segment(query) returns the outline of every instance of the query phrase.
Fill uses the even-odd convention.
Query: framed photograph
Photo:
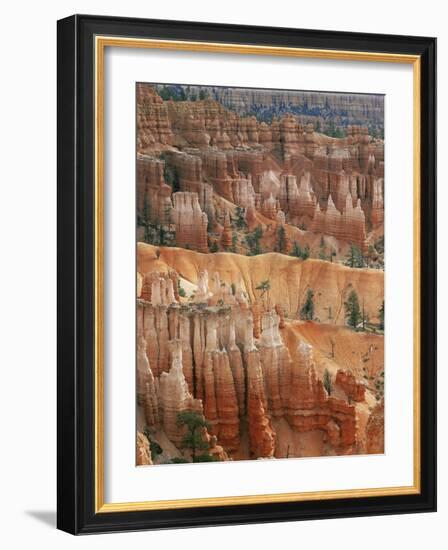
[[[430,38],[74,15],[58,22],[58,527],[72,534],[435,511],[436,505],[436,415],[435,80],[436,39]]]

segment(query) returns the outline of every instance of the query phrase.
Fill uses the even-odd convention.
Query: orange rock
[[[342,214],[338,211],[330,195],[328,199],[327,208],[325,212],[321,211],[319,204],[317,204],[311,228],[312,232],[319,233],[333,236],[344,241],[358,245],[364,252],[366,249],[366,241],[365,218],[359,199],[355,208],[353,208],[351,195],[347,194],[345,209],[343,210]]]
[[[148,222],[159,224],[171,223],[172,205],[171,198],[172,188],[164,181],[164,169],[165,163],[157,158],[145,157],[137,157],[137,214]]]
[[[318,429],[326,432],[331,444],[338,450],[347,449],[356,444],[357,440],[357,431],[355,407],[343,401],[327,395],[322,385],[322,381],[317,379],[311,346],[302,342],[298,347],[295,360],[292,364],[288,410],[287,418],[291,426],[300,433]]]
[[[159,414],[158,397],[154,377],[147,358],[146,351],[146,342],[141,334],[137,341],[137,403],[143,407],[145,415],[146,425],[153,427],[157,427],[160,421]]]
[[[136,466],[145,465],[149,465],[153,464],[148,440],[144,434],[138,431],[137,434],[136,457]]]
[[[221,246],[222,246],[224,250],[226,250],[230,248],[232,244],[232,231],[229,213],[228,215],[228,211],[225,216],[224,225],[223,230],[221,236]]]
[[[256,457],[273,457],[275,450],[275,433],[266,410],[266,399],[264,393],[264,389],[263,374],[258,351],[255,348],[246,350],[245,355],[245,359],[247,371],[247,406],[248,424],[250,448],[252,455]]]
[[[354,375],[350,371],[339,369],[337,372],[335,382],[346,394],[348,398],[352,400],[357,402],[361,402],[365,400],[365,393],[366,389],[364,383],[358,383]]]
[[[169,372],[164,372],[160,375],[159,384],[159,400],[162,419],[162,425],[167,436],[175,445],[180,446],[183,440],[185,433],[185,427],[178,424],[178,414],[183,411],[194,411],[202,414],[202,405],[200,401],[194,398],[190,392],[183,372],[182,361],[182,344],[179,339],[170,341],[170,349],[172,360],[171,366]]]
[[[152,87],[144,84],[137,84],[137,149],[141,152],[147,152],[155,150],[163,150],[169,147],[173,141],[173,136],[166,106],[161,98]]]
[[[380,401],[375,407],[371,413],[366,428],[366,449],[369,454],[384,454],[384,401]]]
[[[207,237],[207,230],[208,220],[207,216],[201,209],[198,199],[197,193],[185,192],[178,192],[173,195],[174,206],[173,217],[176,229],[176,242],[178,246],[185,248],[189,248],[203,253],[208,252]]]

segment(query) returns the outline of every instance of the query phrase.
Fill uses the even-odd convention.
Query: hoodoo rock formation
[[[202,252],[208,252],[207,239],[207,228],[208,220],[207,216],[201,209],[197,194],[189,192],[178,192],[173,195],[173,216],[176,229],[176,237],[177,243],[180,247],[189,248]]]
[[[162,431],[174,446],[180,450],[185,436],[185,428],[178,423],[178,415],[183,411],[192,411],[205,417],[208,433],[213,436],[227,458],[273,457],[283,444],[283,433],[277,433],[273,421],[284,420],[295,433],[320,433],[327,453],[342,454],[356,452],[358,441],[356,403],[364,401],[366,388],[350,371],[338,370],[334,383],[346,397],[329,395],[316,366],[311,345],[303,341],[291,352],[283,335],[285,320],[276,312],[283,310],[278,304],[272,307],[266,302],[258,302],[259,329],[255,329],[254,309],[249,307],[241,278],[233,293],[216,272],[210,281],[207,271],[201,271],[196,294],[191,297],[188,304],[181,304],[171,291],[168,299],[161,299],[160,287],[166,290],[166,282],[181,277],[171,268],[165,274],[153,271],[145,274],[144,281],[152,280],[152,294],[138,299],[137,328],[138,332],[137,389],[138,403],[144,412],[145,423],[150,429]],[[249,456],[244,454],[244,439],[249,443]],[[377,430],[374,418],[368,425],[369,430]],[[160,267],[162,259],[153,262]]]
[[[376,96],[283,92],[137,84],[137,347],[136,354],[137,432],[136,463],[142,465],[183,462],[377,453],[384,451],[384,403],[365,381],[366,368],[372,381],[382,369],[384,320],[384,144],[382,133],[383,98]],[[347,302],[358,298],[358,308],[349,316]]]
[[[219,243],[219,250],[229,249],[231,234],[238,242],[238,252],[251,253],[244,231],[259,225],[262,231],[261,245],[268,246],[269,228],[278,224],[278,213],[284,213],[286,233],[292,241],[305,242],[317,256],[319,252],[313,235],[331,236],[338,244],[333,246],[334,255],[342,254],[349,244],[357,245],[365,254],[378,237],[378,231],[369,234],[383,223],[384,215],[384,143],[377,138],[372,138],[364,126],[350,125],[345,128],[346,137],[335,138],[315,131],[311,123],[303,124],[293,114],[286,114],[270,123],[260,122],[254,117],[245,118],[210,99],[190,101],[164,101],[151,86],[138,84],[138,210],[140,222],[140,234],[148,234],[148,225],[162,225],[162,230],[175,232],[174,242],[179,246],[205,252],[209,242]],[[229,227],[229,216],[233,221],[236,207],[245,209],[248,228],[238,222],[233,228]],[[219,240],[214,233],[224,224],[225,230]]]

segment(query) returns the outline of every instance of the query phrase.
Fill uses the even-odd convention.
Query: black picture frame
[[[58,387],[57,413],[58,417],[57,527],[72,534],[239,524],[436,511],[436,38],[248,26],[81,15],[75,15],[58,21],[58,88],[57,92],[58,136]],[[94,354],[94,233],[95,229],[94,190],[94,65],[93,44],[96,35],[102,35],[290,47],[419,55],[421,60],[421,170],[420,185],[421,207],[421,318],[421,418],[421,490],[419,494],[241,505],[162,510],[95,513]]]

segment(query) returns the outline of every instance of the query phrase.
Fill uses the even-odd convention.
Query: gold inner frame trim
[[[94,45],[95,73],[95,256],[95,456],[95,513],[103,513],[251,504],[307,501],[417,494],[421,491],[421,470],[420,443],[421,439],[420,408],[420,256],[421,222],[420,215],[420,165],[421,159],[420,126],[421,109],[420,92],[421,87],[420,56],[396,54],[268,46],[186,41],[130,38],[111,36],[96,36]],[[138,48],[252,55],[279,56],[319,59],[413,64],[413,239],[414,243],[413,288],[414,308],[413,387],[413,485],[409,486],[356,489],[202,498],[134,502],[106,503],[104,499],[104,207],[104,56],[106,47]]]

